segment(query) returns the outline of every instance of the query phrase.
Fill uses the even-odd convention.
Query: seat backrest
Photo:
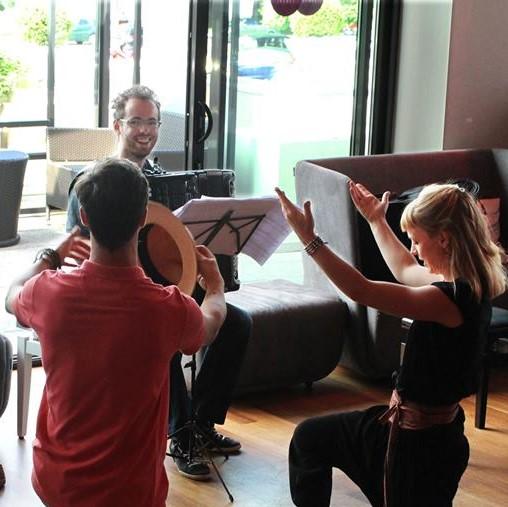
[[[158,139],[153,149],[155,151],[183,151],[185,148],[185,115],[183,114],[167,110],[161,110],[161,124],[158,135]]]
[[[171,171],[179,171],[185,169],[185,115],[167,110],[161,110],[161,124],[158,135],[158,139],[152,151],[151,156],[154,160],[157,158],[159,164],[163,169]]]
[[[106,128],[63,128],[47,127],[47,159],[53,161],[65,162],[82,161],[91,161],[101,159],[110,156],[115,152],[116,142],[116,134],[112,129]]]
[[[9,397],[12,365],[12,347],[10,341],[5,336],[0,334],[0,416],[2,415],[7,405]]]

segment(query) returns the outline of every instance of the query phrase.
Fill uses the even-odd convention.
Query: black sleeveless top
[[[403,362],[396,378],[396,387],[403,399],[429,405],[446,405],[458,402],[463,398],[476,392],[481,354],[486,344],[487,332],[491,316],[492,306],[489,300],[476,301],[470,285],[464,280],[458,278],[454,284],[450,282],[436,282],[432,284],[440,289],[458,306],[463,318],[463,324],[455,328],[449,328],[435,322],[421,321],[414,321],[408,333]]]

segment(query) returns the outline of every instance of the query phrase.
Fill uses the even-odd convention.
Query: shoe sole
[[[216,448],[218,447],[203,450],[216,454],[228,454],[226,455],[237,453],[241,450],[241,445],[236,446],[238,447],[220,448]]]
[[[189,479],[197,481],[205,481],[209,479],[211,475],[211,473],[205,474],[195,475],[197,474],[189,474],[185,472],[180,470],[177,467],[178,472],[183,476]]]
[[[180,454],[173,450],[169,452],[167,452],[166,455],[172,458],[176,468],[179,473],[187,478],[198,481],[204,481],[210,478],[211,474],[209,469],[207,473],[199,474],[193,474],[186,472],[179,467],[177,463],[177,458],[180,458]]]

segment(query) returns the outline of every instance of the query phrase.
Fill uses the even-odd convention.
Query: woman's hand
[[[275,190],[278,196],[282,209],[283,214],[288,223],[303,243],[306,244],[313,240],[316,235],[314,231],[314,220],[311,209],[311,205],[309,201],[305,201],[303,211],[288,199],[284,192],[280,188],[276,187]]]
[[[349,182],[349,189],[352,200],[358,210],[367,221],[371,224],[385,217],[389,202],[390,191],[385,191],[380,201],[368,189],[359,183],[356,183],[351,180]]]

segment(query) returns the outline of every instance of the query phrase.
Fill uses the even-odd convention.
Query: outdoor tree
[[[252,14],[251,19],[255,22],[260,24],[262,23],[263,13],[263,1],[261,0],[255,0],[253,1]]]
[[[35,8],[25,15],[22,22],[25,28],[23,36],[26,41],[42,46],[48,46],[48,14],[45,8]],[[56,16],[56,27],[55,42],[57,45],[62,44],[67,41],[72,25],[72,23],[68,16],[63,12],[59,11]]]
[[[0,53],[0,105],[9,102],[14,92],[15,87],[17,83],[21,66],[20,62],[10,58]]]
[[[289,16],[282,16],[276,13],[272,6],[270,2],[265,2],[259,9],[260,13],[258,17],[260,24],[265,24],[271,28],[275,29],[278,32],[285,35],[289,35],[292,33]]]
[[[15,2],[15,0],[0,0],[0,12],[5,10],[6,8],[10,8],[14,6]]]
[[[314,14],[308,16],[296,13],[290,17],[291,28],[294,35],[303,37],[308,36],[315,36],[319,37],[328,36],[339,35],[346,26],[343,15],[343,7],[339,1],[324,3],[320,9]]]
[[[342,9],[342,13],[345,24],[349,28],[357,26],[358,12],[358,0],[341,0]]]
[[[272,17],[268,23],[268,26],[275,29],[282,34],[286,35],[290,35],[292,32],[289,17],[276,14],[276,15]]]

